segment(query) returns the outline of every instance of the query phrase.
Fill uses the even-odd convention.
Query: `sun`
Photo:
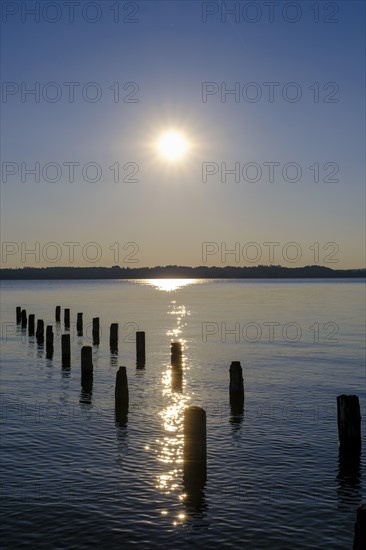
[[[158,140],[157,145],[157,149],[161,157],[169,161],[178,161],[183,159],[186,155],[189,148],[188,142],[185,136],[181,132],[175,131],[167,131],[162,134]]]

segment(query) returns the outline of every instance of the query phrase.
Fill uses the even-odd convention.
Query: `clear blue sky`
[[[317,263],[339,268],[365,267],[364,237],[365,117],[364,97],[365,5],[362,1],[333,2],[278,2],[271,23],[266,2],[151,1],[120,2],[119,21],[114,22],[116,2],[104,1],[75,5],[74,22],[69,22],[69,8],[60,0],[58,13],[52,5],[40,14],[40,21],[27,12],[36,2],[3,2],[2,45],[2,217],[3,267],[33,265],[70,265],[70,247],[64,242],[76,242],[74,265],[91,265],[98,248],[81,248],[95,241],[102,252],[95,265],[147,266],[173,264],[196,265],[250,265],[256,249],[245,246],[254,241],[262,254],[255,263],[293,265]],[[154,145],[163,131],[173,129],[183,132],[189,143],[189,151],[183,161],[170,163],[160,156]],[[91,161],[101,167],[101,179],[93,184],[82,177],[82,167]],[[40,166],[40,183],[23,171],[38,162]],[[57,174],[53,165],[43,174],[46,163],[55,163],[63,169],[57,182],[48,181]],[[239,182],[234,175],[224,177],[223,168],[232,169],[239,162]],[[120,164],[120,181],[115,184],[110,166]],[[285,166],[289,180],[301,169],[300,181],[286,181],[281,173]],[[240,94],[221,97],[221,91],[237,86]],[[39,102],[24,90],[40,86]],[[41,254],[22,256],[21,251],[39,246]],[[74,183],[69,181],[69,162],[76,162]],[[137,182],[121,181],[138,167]],[[267,242],[277,242],[273,259],[269,258]],[[268,179],[270,162],[276,163],[273,182]],[[69,82],[74,82],[74,101],[69,102]],[[269,100],[269,82],[275,82],[273,102]],[[202,100],[204,82],[213,93]],[[240,10],[225,19],[225,7]],[[241,257],[224,253],[237,246]],[[92,166],[85,172],[90,180],[96,174]],[[263,173],[258,181],[252,181],[259,166]],[[216,172],[203,180],[202,169]],[[287,261],[286,254],[292,258],[302,251],[295,263]],[[254,93],[263,93],[257,102],[250,101]],[[319,262],[312,245],[319,242]],[[327,265],[327,254],[339,262]],[[297,248],[286,248],[288,242],[297,242]],[[119,82],[120,102],[114,101]],[[100,101],[92,102],[95,93],[101,93]],[[202,246],[211,253],[202,257]],[[128,96],[136,102],[122,102]],[[300,100],[291,101],[301,91]],[[60,255],[55,264],[49,259]],[[205,243],[218,243],[207,249]],[[339,181],[323,182],[326,177]],[[60,100],[51,102],[58,92]],[[131,257],[139,263],[127,263]]]

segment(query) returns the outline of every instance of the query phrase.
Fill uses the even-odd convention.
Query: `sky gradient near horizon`
[[[316,263],[337,269],[365,267],[365,79],[365,4],[361,2],[203,2],[197,1],[77,2],[72,9],[61,0],[32,15],[29,11],[37,2],[2,2],[2,146],[1,213],[2,267],[69,265],[90,265],[132,267],[162,265],[235,265],[280,264],[290,267]],[[173,164],[160,157],[154,146],[162,132],[173,128],[186,134],[190,147],[183,161]],[[225,14],[225,7],[237,11],[231,15]],[[28,171],[37,167],[39,178]]]

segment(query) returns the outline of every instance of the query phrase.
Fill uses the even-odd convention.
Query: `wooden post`
[[[54,339],[53,331],[53,327],[50,325],[49,324],[46,328],[46,345],[53,345]]]
[[[25,309],[24,308],[21,312],[21,326],[24,330],[27,326],[27,314]]]
[[[174,366],[181,366],[182,364],[182,346],[181,342],[177,341],[179,342],[171,342],[171,365]]]
[[[77,320],[76,327],[78,335],[78,336],[82,336],[83,334],[83,313],[77,313]]]
[[[110,348],[112,352],[116,352],[118,349],[118,323],[112,323],[110,327]]]
[[[63,334],[61,337],[62,360],[62,366],[65,367],[69,367],[71,362],[71,348],[70,341],[71,339],[70,334]]]
[[[37,343],[39,344],[43,344],[44,342],[44,321],[40,319],[38,319],[37,322],[36,335]]]
[[[64,311],[64,327],[65,329],[69,329],[70,327],[70,309],[68,308],[67,307]]]
[[[53,357],[54,345],[53,347],[54,338],[53,329],[51,325],[46,326],[46,356],[47,358],[51,358]]]
[[[61,319],[61,308],[60,306],[56,306],[55,311],[55,319],[56,323],[60,323]]]
[[[21,313],[22,309],[21,306],[17,306],[16,309],[16,323],[19,324],[21,323]]]
[[[361,420],[359,400],[356,395],[343,395],[345,394],[337,396],[337,412],[338,424],[339,446],[346,452],[359,453],[361,450]]]
[[[126,367],[120,366],[116,374],[115,397],[115,411],[116,421],[120,424],[125,424],[127,420],[127,417],[129,401],[128,383],[127,376]]]
[[[95,318],[93,318],[92,324],[93,322],[92,332],[93,344],[95,345],[99,345],[100,339],[99,317]]]
[[[28,318],[28,335],[30,336],[34,336],[35,330],[35,316],[34,314],[30,314]]]
[[[83,346],[81,349],[81,368],[82,378],[85,377],[92,377],[93,375],[92,351],[92,346]]]
[[[197,484],[206,482],[207,467],[206,432],[206,413],[204,409],[196,406],[190,406],[184,410],[184,420],[183,424],[184,436],[183,457],[184,483],[185,487],[193,487]]]
[[[357,510],[356,523],[355,521],[354,533],[353,550],[364,550],[366,547],[366,504],[364,503],[359,506]]]
[[[146,360],[145,349],[145,332],[143,331],[137,331],[136,334],[136,363],[137,367],[143,368],[145,365]]]
[[[230,393],[230,397],[238,399],[244,399],[244,386],[242,373],[242,369],[241,365],[239,361],[232,361],[230,367],[230,385],[229,389]]]

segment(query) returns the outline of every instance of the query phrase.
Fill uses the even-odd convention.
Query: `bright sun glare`
[[[188,144],[187,140],[183,134],[179,132],[175,131],[169,131],[161,135],[158,141],[157,145],[158,151],[161,156],[167,160],[171,161],[175,161],[180,160],[184,157],[187,152],[188,148]]]

